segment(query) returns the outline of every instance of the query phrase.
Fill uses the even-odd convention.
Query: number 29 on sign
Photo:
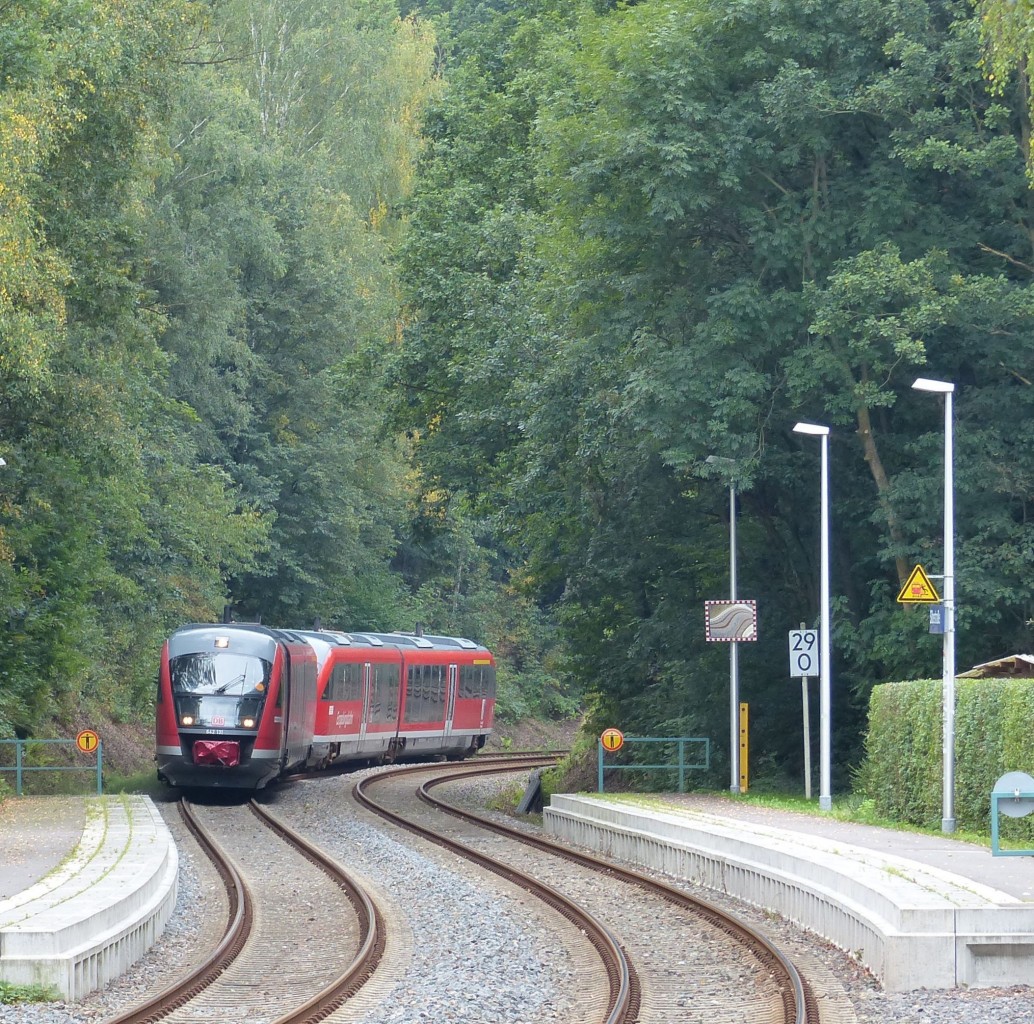
[[[810,629],[789,630],[789,659],[790,666],[789,676],[794,677],[811,677],[819,675],[819,654],[818,631]]]

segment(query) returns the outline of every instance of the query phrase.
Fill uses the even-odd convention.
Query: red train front
[[[175,786],[259,789],[288,768],[306,763],[311,749],[316,702],[316,658],[312,646],[291,633],[248,624],[195,624],[178,629],[163,646],[159,671],[156,716],[156,757],[159,779]]]
[[[459,760],[482,749],[493,726],[496,686],[494,658],[485,647],[463,638],[395,633],[357,633],[273,629],[247,624],[195,624],[178,629],[162,647],[156,713],[156,757],[159,779],[173,786],[259,789],[290,769],[348,763],[377,763],[445,757]]]

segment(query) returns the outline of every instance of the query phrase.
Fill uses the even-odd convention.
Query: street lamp
[[[739,687],[738,664],[738,644],[734,639],[730,644],[730,792],[740,794],[739,735]],[[730,602],[735,603],[737,590],[736,525],[736,501],[735,478],[732,471],[735,466],[735,460],[710,454],[704,461],[709,464],[726,466],[729,470],[730,525],[729,529],[730,545]]]
[[[799,422],[792,428],[795,433],[821,437],[821,505],[820,578],[820,785],[819,804],[820,810],[831,810],[831,723],[830,719],[831,685],[829,550],[828,442],[830,430],[828,426]]]
[[[944,486],[944,573],[943,581],[944,627],[942,650],[942,700],[943,704],[942,749],[943,782],[942,787],[942,832],[951,833],[955,831],[954,801],[954,728],[955,706],[955,594],[954,549],[953,450],[952,414],[954,383],[922,378],[917,378],[912,385],[913,389],[944,396],[945,425]]]

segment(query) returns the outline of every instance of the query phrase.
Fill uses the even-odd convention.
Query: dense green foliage
[[[870,690],[879,681],[937,675],[941,641],[893,599],[913,564],[941,572],[942,405],[909,387],[917,375],[954,381],[959,667],[1030,647],[1034,469],[1034,200],[1024,166],[1031,141],[1023,29],[998,0],[649,0],[634,4],[601,0],[351,0],[13,0],[0,28],[0,381],[0,602],[0,734],[30,730],[91,700],[123,715],[146,710],[159,638],[184,619],[236,614],[275,623],[400,628],[418,621],[490,642],[501,659],[503,714],[570,714],[585,695],[591,729],[617,724],[629,733],[712,737],[717,780],[728,752],[728,648],[704,641],[703,601],[728,595],[728,486],[738,492],[739,596],[758,600],[759,641],[740,645],[741,697],[751,705],[751,777],[758,781],[800,779],[800,692],[787,678],[786,630],[817,621],[819,448],[791,431],[798,419],[831,426],[835,792],[844,791],[861,757]]]
[[[5,7],[0,32],[0,451],[7,464],[0,472],[0,735],[35,733],[93,710],[121,717],[147,713],[161,637],[185,620],[218,618],[229,603],[237,616],[288,625],[399,629],[421,620],[439,630],[471,634],[511,653],[503,680],[529,681],[531,702],[560,692],[543,657],[554,645],[550,627],[527,598],[503,599],[508,578],[465,520],[435,521],[405,440],[388,421],[395,402],[388,375],[403,323],[392,253],[403,227],[398,206],[412,186],[422,106],[436,89],[434,32],[425,20],[401,18],[390,0],[322,2],[148,0],[17,0]]]
[[[555,611],[568,645],[566,666],[592,695],[590,725],[653,735],[727,735],[727,652],[704,642],[702,601],[727,595],[727,486],[739,490],[739,595],[759,602],[760,639],[741,648],[741,693],[752,709],[752,777],[800,777],[800,705],[787,680],[786,630],[817,617],[818,449],[790,429],[800,419],[831,425],[834,628],[834,789],[842,792],[859,757],[869,691],[876,681],[935,674],[941,650],[922,613],[904,610],[893,600],[913,563],[940,572],[943,417],[939,401],[909,388],[917,375],[955,381],[959,666],[1029,647],[1031,525],[1032,198],[1024,177],[1025,115],[1021,96],[989,93],[982,76],[980,26],[969,3],[940,0],[784,0],[762,5],[733,0],[624,4],[449,3],[451,68],[427,119],[428,149],[420,168],[402,260],[405,295],[415,310],[400,370],[419,459],[432,482],[465,508],[500,510],[498,525],[525,561],[519,581]],[[734,460],[731,474],[705,461],[710,454]]]
[[[942,741],[942,683],[940,679],[878,685],[872,691],[865,758],[858,773],[857,792],[872,803],[878,815],[931,829],[939,828],[942,815],[941,745]],[[1034,738],[1029,727],[1034,710],[1034,681],[1027,679],[964,679],[957,682],[955,730],[956,734],[955,813],[959,829],[986,834],[989,828],[990,796],[998,779],[1009,771],[1029,772],[1034,762]],[[1009,823],[1004,816],[1000,822],[1003,836],[1034,838],[1034,821],[1019,819]]]

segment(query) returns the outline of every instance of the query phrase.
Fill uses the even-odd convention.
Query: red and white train
[[[162,648],[156,710],[156,760],[159,779],[173,786],[259,789],[288,771],[352,762],[370,763],[428,759],[437,756],[460,760],[482,749],[493,727],[496,685],[494,657],[485,647],[463,638],[401,633],[361,633],[275,629],[253,624],[188,624],[171,635]]]

